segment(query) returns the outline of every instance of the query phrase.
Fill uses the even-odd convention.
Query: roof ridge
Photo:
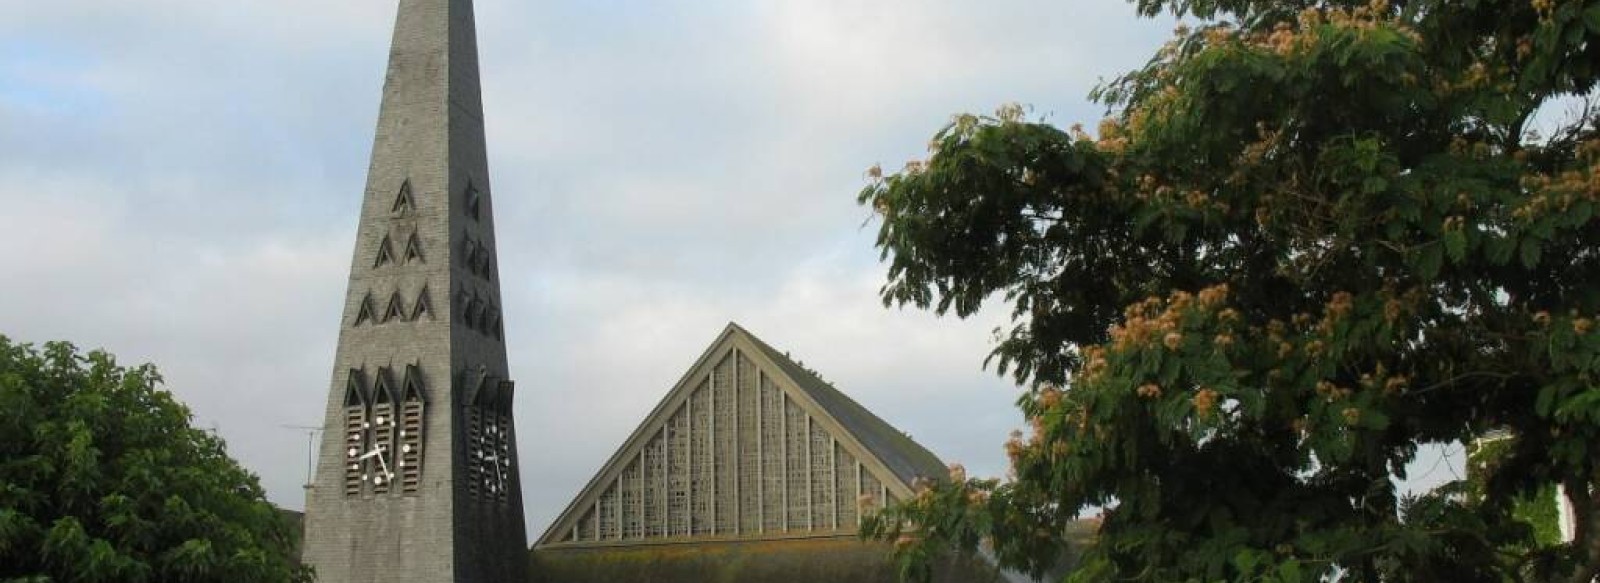
[[[818,404],[857,437],[864,447],[868,448],[908,485],[917,478],[944,479],[947,475],[945,464],[928,449],[820,376],[815,372],[735,323],[729,325],[743,334],[775,363],[794,379],[801,389],[811,394]],[[851,417],[859,419],[861,423],[852,423]]]

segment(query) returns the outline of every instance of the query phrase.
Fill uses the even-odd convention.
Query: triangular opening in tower
[[[478,330],[478,323],[482,308],[482,304],[476,295],[468,296],[465,301],[462,313],[465,325],[470,329]]]
[[[417,234],[413,232],[410,236],[407,242],[404,253],[404,262],[408,264],[414,262],[423,262],[423,256],[421,248],[421,243]]]
[[[381,267],[388,264],[393,263],[392,245],[389,236],[385,235],[380,242],[376,258],[374,263],[374,267]]]
[[[409,180],[405,180],[402,184],[392,205],[391,211],[394,216],[408,216],[412,213],[414,206],[411,184]]]
[[[469,272],[476,274],[478,258],[479,246],[476,240],[469,236],[463,238],[461,247],[462,255],[462,265],[466,266]]]
[[[386,309],[384,317],[384,322],[386,323],[398,320],[404,320],[405,316],[404,303],[398,291],[392,294]]]
[[[479,330],[487,335],[494,336],[497,323],[500,319],[499,311],[492,303],[486,303],[486,307],[480,317],[480,325]]]
[[[362,298],[354,324],[355,326],[359,326],[374,319],[374,310],[373,301],[370,293]]]
[[[419,320],[426,315],[431,318],[432,314],[431,300],[428,289],[425,285],[420,291],[414,306],[411,318],[414,321]]]
[[[482,201],[481,195],[474,185],[469,181],[465,194],[465,207],[467,216],[475,221],[480,220]]]
[[[486,279],[492,279],[492,270],[494,263],[493,255],[489,247],[478,241],[471,242],[472,248],[467,258],[470,271],[475,274]]]

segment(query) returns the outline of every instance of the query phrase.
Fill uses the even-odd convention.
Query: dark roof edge
[[[730,328],[737,330],[751,340],[768,358],[781,367],[831,415],[855,435],[862,444],[889,466],[905,484],[911,484],[919,477],[937,480],[948,479],[948,470],[943,461],[935,454],[852,398],[785,354],[736,323],[730,323]]]

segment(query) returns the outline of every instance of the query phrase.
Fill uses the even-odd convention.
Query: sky
[[[886,272],[872,243],[878,226],[854,200],[871,165],[894,169],[925,154],[927,140],[953,116],[1019,102],[1053,123],[1094,125],[1106,112],[1086,97],[1096,84],[1142,64],[1171,33],[1172,21],[1139,19],[1122,0],[769,0],[762,2],[711,0],[477,0],[479,40],[507,343],[519,399],[515,408],[529,539],[537,537],[730,320],[787,351],[948,462],[962,462],[975,476],[1004,474],[1003,441],[1022,421],[1013,404],[1020,389],[982,364],[1009,312],[997,304],[966,321],[882,306],[876,294]],[[124,364],[155,362],[201,426],[214,429],[280,506],[302,509],[308,436],[295,427],[321,422],[395,8],[395,0],[0,0],[0,282],[0,333],[23,342],[62,340],[115,353]]]

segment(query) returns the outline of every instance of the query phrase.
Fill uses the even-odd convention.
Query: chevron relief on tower
[[[464,261],[462,262],[470,273],[487,281],[492,281],[495,261],[492,251],[480,241],[469,235],[464,235],[462,241],[462,252]]]
[[[394,262],[392,249],[392,245],[390,237],[386,235],[380,241],[374,263],[374,268],[379,268]]]
[[[503,340],[503,328],[502,315],[497,305],[490,299],[486,298],[475,291],[463,290],[458,293],[458,301],[461,306],[459,313],[462,323],[469,329],[482,335],[498,340]]]
[[[424,263],[421,242],[416,232],[412,232],[409,237],[406,244],[403,260],[405,264],[420,263]]]
[[[402,184],[392,205],[391,210],[391,214],[396,217],[401,217],[410,216],[414,205],[410,181],[406,180]]]
[[[379,325],[391,324],[399,322],[418,321],[426,316],[431,319],[433,315],[431,298],[425,283],[415,295],[415,300],[408,304],[405,298],[407,294],[401,289],[397,289],[390,294],[381,313],[377,311],[373,295],[369,291],[361,301],[353,325],[360,326],[368,324]],[[488,313],[484,310],[493,310],[492,305],[481,301],[473,306],[481,321]],[[498,311],[494,310],[492,315],[498,325]]]
[[[468,185],[464,193],[464,207],[467,216],[476,222],[480,220],[482,203],[482,196],[479,190],[469,181]]]
[[[431,319],[433,315],[432,310],[430,294],[426,285],[424,285],[419,292],[413,306],[411,317],[412,322],[422,320],[425,316]]]
[[[403,252],[399,260],[396,259],[394,238],[387,234],[383,235],[377,247],[373,263],[374,269],[397,264],[409,265],[423,263],[422,247],[420,239],[413,228],[407,237]]]
[[[390,297],[383,319],[383,323],[389,323],[397,321],[404,321],[406,317],[405,303],[399,291],[395,291]]]
[[[943,467],[936,458],[896,432],[832,387],[735,327],[667,397],[543,537],[541,544],[565,545],[646,543],[671,539],[778,538],[849,535],[856,531],[863,510],[872,510],[909,493],[909,482],[917,476],[932,477]]]
[[[360,326],[375,320],[372,296],[370,292],[365,295],[361,301],[354,321],[352,326]]]

